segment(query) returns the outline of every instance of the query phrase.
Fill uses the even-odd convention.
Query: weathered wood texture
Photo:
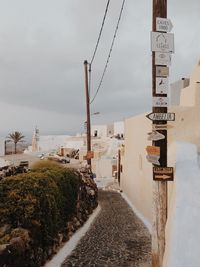
[[[152,243],[152,267],[162,267],[162,264],[165,247],[165,228],[167,216],[167,182],[159,181],[153,181],[153,208]],[[160,17],[167,18],[167,0],[153,0],[153,13],[152,30],[156,32],[156,17]],[[165,139],[153,142],[153,145],[160,147],[161,154],[160,155],[160,165],[163,167],[167,166],[167,130],[160,130],[159,132],[165,135]],[[168,95],[160,95],[156,94],[156,75],[155,56],[155,52],[152,52],[152,96],[160,96],[164,97]],[[153,107],[152,111],[156,113],[167,113],[167,107]],[[158,124],[164,124],[164,121],[159,121]]]

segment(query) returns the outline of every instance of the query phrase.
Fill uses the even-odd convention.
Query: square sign
[[[168,92],[168,78],[158,77],[156,77],[156,94],[167,94]]]
[[[153,106],[154,107],[168,107],[168,102],[169,102],[167,97],[153,97],[153,104],[152,102]]]
[[[156,77],[168,77],[169,75],[169,68],[165,66],[156,66]]]
[[[159,52],[155,52],[155,65],[159,65],[164,66],[164,65],[169,66],[171,65],[171,53],[165,53]]]
[[[152,32],[151,33],[151,50],[154,51],[158,52],[167,53],[169,52],[174,53],[174,34],[170,33]]]

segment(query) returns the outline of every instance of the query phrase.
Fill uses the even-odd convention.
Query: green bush
[[[27,229],[30,231],[32,240],[34,240],[34,243],[43,248],[52,245],[54,240],[58,233],[64,229],[66,225],[66,221],[70,218],[75,211],[76,207],[77,196],[80,184],[80,178],[73,170],[69,170],[54,164],[44,164],[34,168],[32,172],[11,177],[6,178],[0,182],[0,227],[6,224],[11,225],[13,229],[19,227]]]

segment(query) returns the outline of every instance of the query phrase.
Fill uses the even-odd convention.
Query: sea
[[[76,135],[76,132],[71,131],[57,130],[43,130],[45,131],[41,131],[40,130],[39,135],[43,136],[44,135],[67,135],[72,136]],[[31,144],[32,141],[33,131],[26,131],[16,130],[20,132],[25,136],[24,141],[25,144]],[[11,133],[15,131],[15,130],[13,131],[0,131],[0,137],[1,139],[5,139],[6,140],[8,135],[10,134],[8,133]]]

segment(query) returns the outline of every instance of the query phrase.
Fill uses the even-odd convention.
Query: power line
[[[119,16],[113,38],[109,52],[106,62],[101,78],[95,94],[93,98],[90,102],[91,105],[92,103],[95,99],[99,91],[103,81],[108,65],[111,55],[111,54],[114,44],[116,36],[119,26],[119,25],[121,18],[125,2],[125,0],[123,0]]]
[[[104,25],[108,9],[110,1],[111,0],[108,0],[107,3],[103,19],[101,27],[97,41],[93,55],[91,60],[90,64],[91,66],[93,62],[96,54],[97,50],[100,40]]]

